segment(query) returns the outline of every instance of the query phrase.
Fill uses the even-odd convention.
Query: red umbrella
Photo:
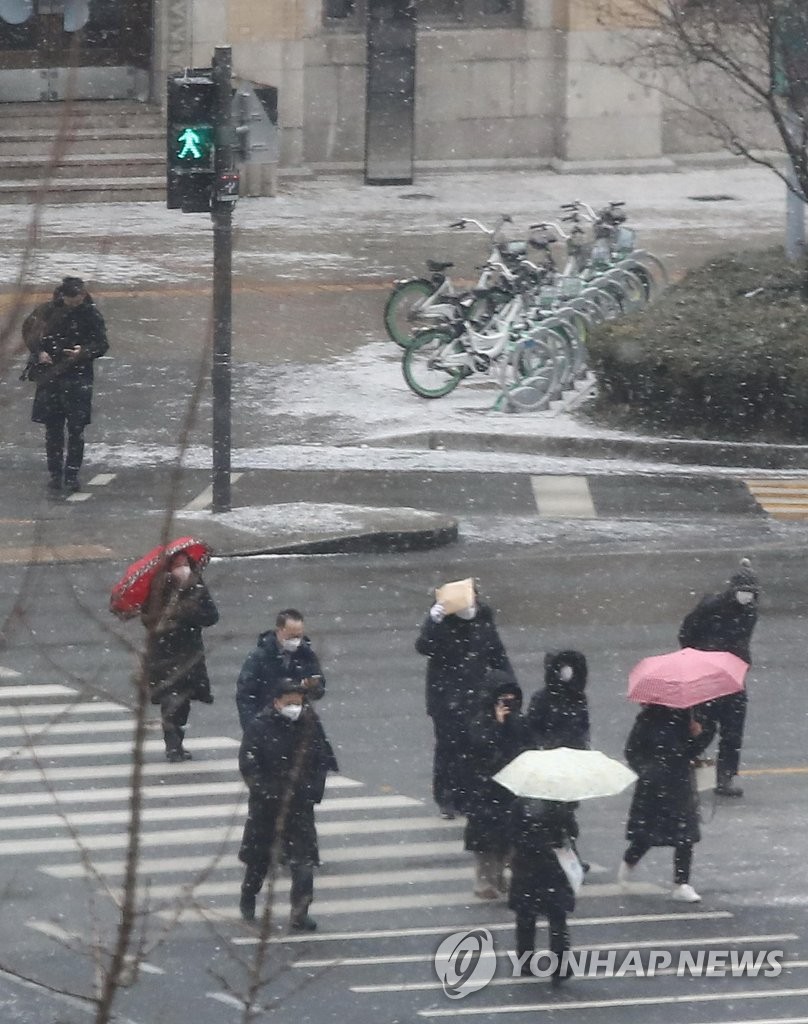
[[[725,695],[742,691],[744,687],[744,679],[749,666],[740,658],[728,652],[718,651],[703,651],[690,648],[684,648],[673,652],[644,659],[633,668],[629,676],[628,698],[636,703],[661,705],[673,708],[687,708]]]
[[[122,619],[131,618],[139,613],[147,600],[154,577],[165,569],[173,556],[183,553],[200,569],[207,565],[212,553],[210,546],[205,542],[192,537],[184,537],[173,541],[166,545],[159,545],[128,568],[122,577],[113,587],[110,600],[110,611]]]

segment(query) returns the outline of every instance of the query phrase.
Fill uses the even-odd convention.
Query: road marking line
[[[116,477],[117,473],[100,473],[89,480],[87,486],[105,486],[112,482]]]
[[[91,492],[81,491],[69,495],[66,499],[67,502],[78,503],[89,500],[92,496]]]
[[[610,950],[661,949],[685,947],[699,948],[703,945],[712,945],[723,944],[736,945],[747,942],[796,940],[800,936],[790,933],[744,936],[732,936],[672,938],[639,941],[611,942],[576,946],[576,950]],[[353,966],[375,966],[389,964],[430,963],[434,961],[434,951],[423,954],[404,954],[375,957],[355,957],[301,960],[295,962],[292,966],[303,969],[313,968]],[[499,950],[495,955],[502,959],[507,958],[507,951]]]
[[[73,701],[69,703],[14,704],[7,707],[0,706],[0,719],[7,718],[16,718],[24,720],[28,718],[55,717],[62,715],[68,715],[75,711],[79,711],[83,715],[91,715],[118,712],[131,715],[131,711],[126,706],[106,701],[87,702]],[[0,687],[0,697],[3,691]],[[89,724],[85,728],[92,728]]]
[[[46,563],[94,560],[108,560],[114,553],[112,549],[99,545],[67,545],[43,545],[6,547],[0,548],[0,564],[24,564],[33,563],[42,564]]]
[[[539,515],[546,518],[598,518],[592,499],[587,477],[570,475],[558,476],[530,476],[531,486]]]
[[[213,498],[213,490],[212,485],[207,487],[196,497],[180,510],[183,511],[193,511],[202,510],[210,506]],[[230,473],[230,482],[234,483],[243,476],[243,473],[234,473]]]
[[[750,494],[760,508],[772,517],[785,520],[803,520],[808,518],[808,481],[804,479],[797,479],[779,480],[748,479],[744,482]]]
[[[0,818],[0,832],[25,830],[54,829],[66,826],[77,829],[87,826],[125,824],[131,819],[128,807],[105,810],[40,814],[25,814]],[[241,805],[248,795],[246,786],[242,786],[239,798],[227,804],[193,803],[187,806],[147,807],[142,810],[142,819],[145,823],[175,820],[231,818],[234,814],[243,815]],[[367,810],[393,809],[411,805],[407,797],[367,797]],[[348,799],[349,807],[342,806],[346,802],[337,798],[330,800],[326,799],[318,808],[318,814],[324,812],[338,813],[347,810],[361,810],[356,805],[356,799]],[[322,825],[318,821],[318,830],[322,830]]]
[[[53,722],[19,723],[8,725],[0,725],[0,739],[17,739],[21,742],[41,742],[51,736],[76,734],[85,736],[89,730],[95,733],[132,731],[135,725],[130,717],[126,719],[93,721],[91,725],[85,722],[77,721],[64,722],[60,721]],[[146,722],[147,731],[153,731],[160,728],[160,722],[155,720]],[[42,751],[48,750],[47,746],[43,744]]]
[[[69,687],[59,684],[24,684],[15,686],[4,686],[0,688],[0,700],[11,698],[33,696],[58,696],[71,695],[75,696],[77,691]]]
[[[443,990],[442,982],[436,981],[393,984],[362,985],[350,986],[350,991],[359,994],[378,994],[403,991],[409,992],[422,991]],[[485,988],[500,987],[508,985],[536,984],[537,979],[529,975],[522,977],[493,978]],[[709,969],[705,967],[701,969],[695,968],[692,973],[688,971],[688,977],[725,977],[724,969],[716,968]],[[677,968],[659,968],[644,977],[678,977]],[[593,976],[587,976],[587,981],[606,981],[622,976],[613,971],[606,971]],[[787,969],[802,968],[808,966],[808,961],[782,961],[782,968]],[[742,1024],[751,1024],[751,1022],[742,1022]],[[783,1024],[778,1020],[777,1024]]]
[[[320,933],[313,935],[289,935],[270,939],[270,942],[285,944],[291,943],[357,940],[374,940],[382,938],[398,938],[440,935],[444,936],[468,926],[468,922],[399,929],[381,929]],[[640,924],[679,921],[733,919],[734,914],[728,911],[688,912],[680,913],[586,917],[575,917],[576,927],[618,924]],[[491,931],[513,931],[513,920],[506,922],[489,923],[481,926]],[[241,936],[231,939],[234,945],[258,944],[259,940],[257,936]],[[333,859],[329,851],[328,862]]]
[[[432,856],[458,857],[459,851],[458,838],[445,842],[406,844],[375,844],[371,846],[352,846],[335,848],[323,847],[323,860],[329,865],[340,863],[358,863],[364,860],[399,860],[417,856]],[[139,863],[142,873],[178,873],[187,874],[191,871],[204,869],[211,861],[210,855],[191,856],[181,855],[176,857],[158,858],[141,858]],[[85,877],[85,871],[82,863],[45,866],[38,869],[53,877],[65,879]],[[103,877],[122,874],[125,867],[125,860],[94,862],[94,869]],[[218,862],[221,867],[243,869],[243,865],[230,854]],[[300,936],[316,939],[322,936]]]
[[[702,993],[679,996],[661,996],[631,999],[594,1000],[563,1003],[557,1001],[506,1006],[498,1005],[478,1006],[453,1009],[423,1010],[417,1011],[418,1015],[425,1018],[515,1013],[531,1013],[544,1010],[551,1011],[593,1009],[635,1006],[648,1006],[711,1002],[727,1002],[734,1003],[741,1000],[787,998],[795,996],[808,995],[808,988],[773,991],[738,991],[733,989],[730,996],[726,993]]]
[[[6,667],[0,666],[0,679],[14,679],[21,678],[21,673],[14,670]]]
[[[13,758],[76,758],[112,754],[131,754],[132,746],[131,741],[107,741],[94,743],[42,744],[37,750],[27,746],[18,748],[10,747],[0,748],[0,759]],[[230,737],[206,737],[202,747],[202,739],[187,740],[185,744],[192,752],[202,749],[208,750],[238,747],[240,742]],[[146,752],[164,751],[164,743],[162,739],[144,741],[143,747]],[[104,766],[96,766],[96,772],[100,775],[104,775]]]
[[[804,766],[795,766],[791,767],[752,769],[743,769],[739,774],[745,776],[778,775],[797,774],[808,774],[808,767]]]
[[[234,1007],[241,1011],[244,1011],[244,1002],[236,997],[226,993],[210,992],[206,993],[206,997],[217,1001],[226,1005]]]

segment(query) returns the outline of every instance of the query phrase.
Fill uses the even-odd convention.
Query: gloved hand
[[[429,615],[433,622],[438,623],[442,622],[446,615],[445,607],[440,603],[436,603],[430,608]]]

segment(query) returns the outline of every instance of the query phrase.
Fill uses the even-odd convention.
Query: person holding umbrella
[[[705,744],[701,726],[690,708],[677,708],[648,704],[641,708],[627,741],[625,749],[626,761],[639,777],[632,800],[626,830],[626,837],[629,843],[618,870],[618,881],[625,890],[630,890],[632,875],[641,858],[654,846],[674,847],[674,871],[672,899],[693,904],[702,899],[690,883],[694,844],[700,841],[698,802],[692,775],[692,763],[704,749]]]
[[[600,752],[559,747],[551,750],[526,750],[494,776],[493,780],[516,796],[511,806],[509,829],[512,845],[509,905],[516,915],[516,943],[518,957],[527,956],[534,950],[536,921],[539,914],[548,918],[549,948],[558,958],[552,977],[553,984],[560,984],[567,976],[563,955],[571,946],[566,916],[575,909],[575,897],[583,881],[584,870],[573,846],[579,831],[573,810],[578,801],[619,793],[637,778],[634,772]]]
[[[435,741],[433,765],[433,796],[442,816],[449,820],[465,810],[468,766],[468,722],[476,710],[487,673],[491,670],[504,671],[515,681],[515,676],[496,626],[492,608],[480,600],[473,578],[447,583],[435,592],[435,598],[415,643],[416,651],[427,658],[426,683],[426,712],[433,722]]]
[[[469,724],[469,784],[467,794],[467,821],[464,837],[465,849],[473,853],[475,860],[475,877],[474,894],[481,899],[495,899],[506,891],[503,875],[509,848],[510,805],[515,797],[491,777],[530,745],[530,736],[521,712],[522,690],[506,672],[492,671],[488,676],[480,710]]]
[[[748,559],[742,559],[740,570],[731,576],[727,589],[720,593],[704,597],[682,622],[678,636],[681,647],[707,651],[725,651],[735,655],[747,664],[751,664],[750,643],[756,625],[759,594],[759,584]],[[718,730],[717,783],[714,792],[723,797],[741,797],[744,791],[732,782],[738,772],[748,701],[746,689],[723,696],[701,706],[697,714],[704,728],[706,748]]]
[[[193,757],[182,745],[192,699],[211,704],[213,700],[205,659],[202,629],[215,625],[219,618],[219,612],[201,575],[201,569],[209,557],[209,549],[191,545],[182,547],[175,543],[162,554],[160,564],[150,578],[147,596],[141,611],[141,620],[147,631],[146,648],[143,659],[143,671],[151,691],[151,702],[160,705],[166,757],[171,762],[180,762]],[[194,553],[199,553],[199,560],[194,558]]]

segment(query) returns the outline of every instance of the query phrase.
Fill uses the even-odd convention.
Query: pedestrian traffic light
[[[186,69],[185,73],[169,75],[167,93],[167,207],[185,212],[210,212],[215,183],[214,163],[215,159],[215,88],[211,69]]]

